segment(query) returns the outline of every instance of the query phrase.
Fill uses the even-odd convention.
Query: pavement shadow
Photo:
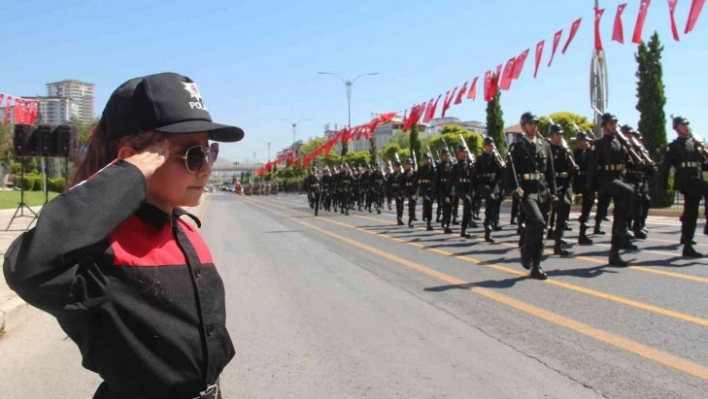
[[[641,249],[646,250],[675,250],[681,247],[681,244],[677,243],[676,244],[662,245],[644,247]]]
[[[506,289],[511,288],[518,282],[528,279],[528,276],[521,276],[500,280],[489,280],[480,282],[460,284],[447,285],[424,288],[424,291],[429,292],[443,292],[451,290],[468,290],[477,287],[481,288],[500,289]]]
[[[567,276],[583,278],[593,278],[598,277],[606,273],[610,273],[614,274],[619,273],[615,270],[607,269],[612,266],[606,265],[602,265],[589,268],[581,268],[562,270],[561,269],[555,270],[550,270],[543,268],[550,277],[560,277]]]
[[[681,256],[676,256],[671,258],[658,260],[652,260],[636,262],[629,262],[633,265],[640,266],[670,266],[678,268],[688,267],[698,265],[702,265],[704,266],[708,264],[704,262],[698,262],[689,258],[684,258]],[[675,263],[679,261],[684,261],[688,263],[677,264]]]
[[[486,243],[478,243],[474,246],[480,248],[480,249],[462,252],[453,254],[452,256],[463,256],[481,254],[493,254],[497,255],[506,254],[514,250],[515,249],[503,247],[501,248],[496,247],[492,249],[486,249],[490,247],[485,246]],[[478,246],[483,246],[484,248]]]

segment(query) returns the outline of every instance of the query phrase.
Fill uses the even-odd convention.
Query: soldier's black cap
[[[411,158],[407,158],[405,161],[406,164],[413,164],[413,160]]]
[[[604,113],[601,117],[601,126],[603,126],[607,123],[613,121],[613,122],[617,122],[618,121],[617,117],[613,114],[608,112],[609,113]]]
[[[394,161],[393,163],[393,167],[394,166],[400,167],[401,165],[402,164],[398,161]]]
[[[564,131],[561,125],[559,124],[555,124],[555,123],[551,125],[549,129],[551,133],[564,134]]]
[[[525,112],[521,115],[520,120],[520,124],[525,124],[531,122],[538,122],[539,118],[533,113],[529,111],[530,112]]]
[[[426,151],[423,155],[423,158],[428,159],[428,158],[432,158],[431,154],[427,152]]]
[[[456,147],[456,151],[465,151],[466,149],[463,145],[459,145]]]
[[[578,132],[575,139],[578,140],[587,140],[587,134],[583,132]]]
[[[449,155],[449,151],[446,149],[442,149],[440,153],[442,155]]]
[[[484,144],[486,145],[490,145],[494,143],[493,139],[490,137],[485,137],[484,140]]]
[[[687,119],[681,116],[677,116],[673,118],[673,122],[672,124],[674,129],[679,125],[684,124],[689,125],[690,123]]]

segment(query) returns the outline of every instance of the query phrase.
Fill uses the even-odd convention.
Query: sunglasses
[[[199,145],[190,147],[186,150],[184,155],[178,157],[184,159],[187,170],[191,173],[196,173],[200,171],[206,162],[210,168],[213,166],[218,156],[219,150],[219,143],[212,143],[209,147],[199,146]]]

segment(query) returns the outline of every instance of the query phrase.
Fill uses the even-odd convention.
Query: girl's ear
[[[119,159],[126,159],[136,154],[138,152],[129,144],[125,144],[118,150],[117,157]]]

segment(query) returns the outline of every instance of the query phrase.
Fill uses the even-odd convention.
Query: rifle
[[[573,125],[576,131],[576,133],[578,133],[583,132],[575,122],[573,122]],[[593,140],[595,140],[595,138],[594,134],[590,129],[589,131],[585,133]]]
[[[571,151],[567,142],[565,139],[565,137],[561,136],[561,145],[567,152],[571,168],[575,174],[576,173],[580,170],[574,158],[572,151]],[[549,120],[551,124],[555,124],[553,120],[549,116]]]
[[[417,159],[416,155],[415,150],[411,149],[413,165],[413,170],[414,172],[417,171],[418,168]]]
[[[448,152],[449,153],[450,153],[450,149],[444,137],[441,137],[442,140],[445,146],[445,148]]]
[[[464,138],[461,134],[459,134],[462,144],[464,147],[468,155],[468,160],[470,163],[474,163],[474,154],[472,153],[471,152]]]

